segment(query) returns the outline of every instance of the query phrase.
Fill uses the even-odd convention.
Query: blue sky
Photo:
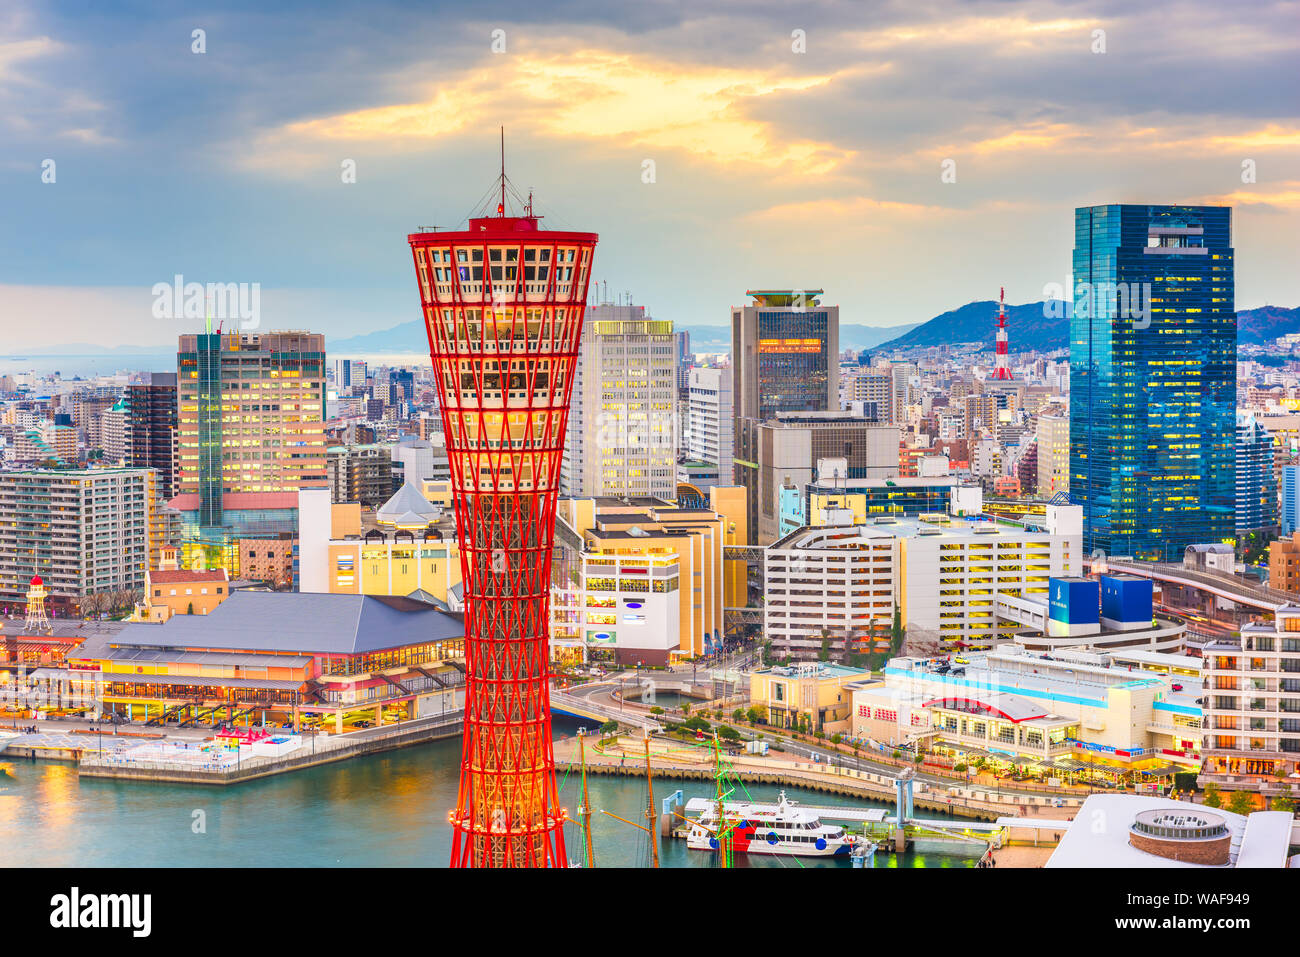
[[[810,3],[750,2],[302,4],[25,3],[0,8],[0,316],[8,352],[60,342],[171,344],[181,324],[152,317],[150,287],[179,273],[194,282],[260,282],[264,328],[311,327],[335,338],[392,326],[419,316],[405,233],[420,225],[456,226],[490,185],[497,165],[497,127],[505,125],[508,173],[521,190],[533,187],[546,223],[600,232],[595,275],[664,319],[721,325],[749,287],[822,287],[845,321],[884,326],[916,322],[1006,286],[1011,302],[1031,301],[1068,275],[1073,207],[1096,202],[1220,202],[1233,204],[1239,307],[1300,304],[1295,265],[1300,234],[1300,14],[1295,3],[1131,2]],[[342,161],[356,161],[357,182],[341,182]],[[191,52],[193,30],[205,30],[206,53]],[[943,161],[955,161],[956,182],[941,182]],[[41,182],[45,159],[55,160],[55,183]],[[1256,182],[1242,183],[1244,161],[1255,162]],[[655,182],[643,182],[644,161],[654,161]],[[504,52],[493,52],[494,31],[504,31]]]

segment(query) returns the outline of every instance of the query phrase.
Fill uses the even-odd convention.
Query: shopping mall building
[[[205,615],[175,615],[164,623],[132,623],[113,635],[93,636],[67,655],[67,669],[84,689],[93,685],[103,713],[156,723],[210,725],[220,722],[276,723],[340,732],[363,721],[376,725],[439,714],[462,706],[464,616],[441,609],[436,603],[404,597],[236,591]]]

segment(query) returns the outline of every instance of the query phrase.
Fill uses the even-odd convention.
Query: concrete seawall
[[[806,775],[796,771],[780,770],[762,771],[732,768],[727,774],[747,783],[769,784],[843,796],[893,803],[895,795],[893,787],[862,779]],[[956,802],[938,801],[917,794],[912,802],[915,808],[974,820],[993,821],[1010,811],[1006,808],[997,809]],[[711,767],[692,768],[652,765],[654,777],[681,780],[715,781],[715,773]],[[630,762],[623,767],[588,762],[585,770],[588,775],[618,775],[642,778],[645,773],[644,766]],[[572,762],[556,762],[560,771],[580,772],[580,766]]]
[[[234,768],[220,770],[147,762],[137,764],[112,764],[82,761],[78,768],[79,776],[167,783],[187,783],[209,785],[228,785],[307,768],[320,766],[368,754],[377,753],[461,735],[461,723],[458,717],[454,722],[441,719],[419,722],[387,732],[368,736],[305,754],[297,752],[282,758],[253,758]]]

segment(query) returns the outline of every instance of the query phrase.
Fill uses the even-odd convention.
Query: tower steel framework
[[[419,231],[408,236],[416,268],[449,457],[464,586],[466,669],[464,735],[457,808],[449,816],[453,827],[452,867],[566,867],[563,832],[565,813],[558,802],[550,722],[548,612],[555,510],[569,404],[597,234],[541,229],[529,196],[521,216],[507,215],[507,182],[503,169],[496,214],[471,217],[464,231]]]

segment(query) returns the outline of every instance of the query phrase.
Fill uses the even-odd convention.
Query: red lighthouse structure
[[[472,216],[462,231],[420,231],[409,235],[440,398],[452,483],[464,584],[466,673],[463,749],[451,860],[452,867],[566,867],[563,834],[564,810],[559,806],[550,726],[548,612],[554,520],[569,403],[597,234],[542,230],[528,198],[520,215],[509,215],[504,163],[494,212]]]
[[[1004,288],[1000,288],[999,308],[996,339],[996,353],[995,366],[991,377],[995,380],[1009,380],[1013,378],[1009,363],[1008,338],[1007,323],[1005,309],[1005,293]]]

